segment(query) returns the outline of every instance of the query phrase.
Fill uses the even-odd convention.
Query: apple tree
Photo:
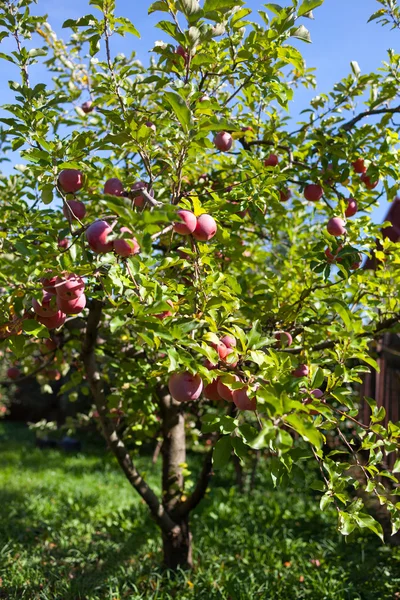
[[[44,17],[32,15],[33,0],[6,0],[0,7],[1,60],[12,62],[16,79],[9,82],[15,100],[3,107],[1,139],[3,159],[12,158],[0,178],[0,226],[1,344],[9,381],[35,375],[45,389],[63,375],[62,391],[74,399],[78,393],[90,394],[104,438],[129,482],[146,503],[161,532],[167,567],[191,566],[190,514],[209,490],[212,473],[235,456],[242,460],[255,450],[269,450],[267,466],[276,485],[304,472],[310,459],[318,464],[321,510],[333,504],[343,535],[366,526],[382,537],[381,527],[363,508],[363,497],[373,494],[391,513],[394,532],[400,527],[400,513],[389,484],[398,469],[399,424],[383,425],[385,414],[370,398],[370,422],[359,421],[356,387],[367,370],[377,368],[373,342],[385,331],[399,331],[400,254],[397,245],[384,238],[377,252],[376,240],[382,237],[369,214],[381,201],[395,199],[399,177],[399,125],[397,121],[400,56],[391,50],[379,72],[362,74],[357,62],[331,92],[315,97],[297,122],[289,117],[296,88],[314,86],[313,70],[307,69],[299,48],[311,40],[306,24],[323,0],[294,0],[285,7],[268,3],[255,16],[242,0],[159,0],[148,6],[165,41],[155,42],[148,65],[113,51],[115,36],[140,36],[133,22],[119,14],[113,0],[90,0],[91,13],[64,23],[67,42],[58,37]],[[160,440],[162,459],[162,494],[159,498],[136,468],[135,457],[147,440]],[[186,462],[186,445],[204,456],[203,468],[194,475]],[[362,268],[364,259],[376,250],[377,271]],[[340,452],[331,451],[328,442],[334,434],[340,441]]]

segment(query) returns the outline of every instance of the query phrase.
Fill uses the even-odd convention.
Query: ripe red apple
[[[217,368],[217,365],[212,363],[211,362],[210,360],[206,359],[205,359],[204,363],[203,363],[205,367],[209,370],[213,370]]]
[[[232,336],[228,334],[224,336],[223,336],[220,341],[223,344],[228,348],[231,349],[236,347],[237,343],[236,339]]]
[[[218,353],[220,359],[222,360],[226,357],[228,353],[228,349],[224,343],[220,342],[218,344],[213,342],[210,342],[210,344]]]
[[[170,317],[174,314],[170,311],[169,310],[165,311],[162,311],[164,312],[153,315],[154,317],[159,319],[162,320],[168,317]],[[173,309],[174,305],[173,302],[169,299],[168,298],[167,302]]]
[[[82,202],[75,200],[70,200],[63,204],[63,213],[66,219],[70,222],[78,220],[80,221],[84,218],[86,214],[86,210],[85,206]]]
[[[83,294],[85,288],[85,284],[82,278],[74,274],[70,274],[61,277],[59,276],[56,280],[55,287],[57,295],[61,298],[70,299],[75,299],[79,297]]]
[[[110,178],[105,182],[104,189],[104,194],[106,194],[116,196],[120,196],[122,195],[124,191],[124,187],[121,181],[117,178]]]
[[[218,132],[214,138],[214,144],[218,150],[225,152],[230,150],[231,146],[232,148],[233,140],[232,135],[226,132],[222,131]]]
[[[292,376],[297,377],[295,378],[307,377],[309,373],[309,369],[307,365],[303,364],[299,364],[297,368],[292,371]]]
[[[335,237],[338,237],[345,234],[346,233],[345,222],[339,217],[333,217],[328,221],[327,228],[328,233]]]
[[[49,329],[54,329],[59,327],[63,325],[66,319],[66,314],[61,311],[58,311],[55,316],[51,317],[42,317],[38,315],[37,318],[38,321]]]
[[[218,392],[218,379],[219,378],[215,379],[204,388],[204,396],[208,399],[214,401],[221,401],[223,400]]]
[[[288,189],[284,190],[279,190],[280,198],[280,202],[285,202],[289,200],[291,198],[292,194],[290,190]]]
[[[236,368],[238,364],[238,360],[234,360],[230,362],[228,358],[230,354],[234,353],[234,349],[232,348],[227,348],[227,353],[224,359],[222,359],[224,364],[230,369],[234,369]]]
[[[256,398],[250,399],[247,393],[248,389],[248,385],[244,387],[233,391],[233,401],[239,410],[246,410],[255,411],[257,407]]]
[[[7,371],[7,378],[11,380],[15,380],[19,378],[20,376],[20,370],[16,367],[9,367]]]
[[[228,386],[224,384],[220,378],[218,378],[217,390],[221,398],[226,401],[231,402],[233,401],[233,390],[228,387]],[[235,382],[236,381],[240,381],[240,380],[238,376],[234,375]]]
[[[323,188],[318,184],[309,184],[305,187],[304,192],[304,197],[309,201],[317,202],[318,201],[322,198],[323,194]]]
[[[68,298],[57,296],[57,306],[59,310],[66,314],[79,314],[85,308],[86,304],[86,298],[84,292],[78,297]]]
[[[202,214],[197,218],[197,222],[196,227],[192,235],[196,240],[205,242],[211,239],[216,234],[217,230],[217,225],[215,221],[211,215],[206,214]]]
[[[90,113],[94,110],[94,106],[92,101],[85,101],[81,106],[82,111],[86,114]]]
[[[250,126],[245,126],[241,128],[241,131],[244,132],[250,131],[253,132],[253,128]]]
[[[34,312],[38,315],[44,317],[53,317],[57,314],[58,310],[56,305],[56,301],[54,295],[47,292],[45,292],[41,301],[39,301],[35,298],[32,299],[32,304]]]
[[[52,381],[59,381],[61,378],[61,374],[59,370],[57,369],[46,369],[43,373],[47,378],[48,379]]]
[[[189,54],[180,44],[175,50],[175,54],[177,54],[183,58],[186,66],[189,61]]]
[[[153,133],[156,133],[156,126],[153,122],[149,121],[146,121],[145,124],[147,127],[153,131]]]
[[[345,211],[345,216],[349,218],[353,216],[357,213],[358,207],[356,200],[350,197],[347,201],[347,207]]]
[[[292,336],[290,333],[286,332],[279,332],[275,333],[275,339],[279,342],[279,346],[282,347],[289,347],[291,346],[293,341]]]
[[[57,244],[59,249],[67,249],[69,245],[69,240],[66,238],[62,238],[64,239],[59,239]]]
[[[47,350],[52,351],[56,350],[58,347],[58,345],[56,341],[50,338],[49,338],[44,341],[44,346],[45,346]]]
[[[310,392],[310,393],[314,398],[319,399],[325,394],[319,389],[315,389]]]
[[[274,154],[270,154],[264,161],[264,166],[269,167],[275,167],[278,165],[279,161],[279,160],[278,156]]]
[[[147,190],[151,197],[154,197],[154,190],[152,190],[148,191],[148,187],[145,181],[140,181],[138,182],[137,182],[131,187],[131,191],[136,192],[140,190],[145,189]],[[136,207],[141,208],[145,205],[146,201],[145,197],[142,195],[137,195],[134,199],[134,203]]]
[[[86,237],[90,247],[95,253],[104,253],[112,251],[113,247],[113,241],[108,241],[108,236],[112,234],[112,230],[108,223],[101,220],[97,220],[89,226],[86,232]]]
[[[83,176],[80,170],[72,169],[65,169],[60,172],[58,179],[58,183],[59,185],[65,193],[74,193],[81,189],[83,185]]]
[[[365,173],[367,170],[367,168],[364,163],[364,159],[360,157],[356,160],[356,161],[352,163],[353,168],[356,173],[361,174]]]
[[[177,210],[177,214],[180,220],[174,223],[174,231],[182,235],[188,235],[194,232],[196,228],[197,224],[197,219],[193,212],[188,210],[182,210]]]
[[[168,385],[171,395],[177,402],[188,402],[193,400],[197,400],[200,396],[203,388],[203,383],[201,378],[198,374],[194,375],[188,372],[182,372],[178,373],[175,373],[170,377]]]
[[[57,278],[57,276],[53,276],[52,278],[43,278],[40,280],[44,289],[44,291],[48,292],[50,294],[54,295],[56,294],[56,290],[55,286]]]
[[[363,173],[360,178],[367,188],[371,190],[377,187],[378,183],[379,183],[379,179],[375,181],[372,181],[370,177],[370,176],[365,173]]]
[[[335,256],[328,247],[325,250],[325,254],[329,263],[340,262],[342,262],[343,258],[338,258],[338,253],[342,250],[343,246],[341,245],[340,244],[336,250]]]
[[[124,238],[114,239],[113,245],[115,253],[122,257],[128,257],[132,255],[136,254],[140,252],[140,247],[135,237],[133,237],[128,239]],[[121,227],[120,230],[121,233],[128,233],[132,234],[132,231],[126,227]]]

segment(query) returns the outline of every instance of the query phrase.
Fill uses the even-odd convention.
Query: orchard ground
[[[104,452],[101,440],[98,445],[85,443],[83,453],[76,455],[33,449],[33,435],[24,427],[1,423],[0,428],[0,496],[3,512],[0,527],[0,597],[9,600],[168,600],[173,598],[203,600],[225,599],[240,600],[264,599],[273,600],[305,599],[310,600],[386,600],[398,598],[400,594],[400,548],[383,545],[375,535],[362,532],[347,540],[337,532],[337,521],[334,508],[321,512],[318,506],[319,493],[308,490],[303,481],[292,480],[288,489],[274,491],[268,472],[268,462],[259,468],[254,492],[241,494],[235,486],[233,468],[216,474],[215,489],[198,508],[192,517],[195,568],[193,572],[179,572],[175,577],[161,570],[161,542],[145,505],[131,491],[130,486],[109,455]],[[159,464],[153,467],[149,456],[138,460],[150,483],[159,491]],[[314,464],[306,468],[308,483],[316,476]]]

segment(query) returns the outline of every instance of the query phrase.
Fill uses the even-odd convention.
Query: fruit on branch
[[[50,294],[54,295],[56,294],[56,290],[55,285],[57,280],[57,276],[54,276],[50,278],[43,278],[40,280],[44,290]]]
[[[339,217],[333,217],[328,221],[327,228],[328,233],[335,237],[338,237],[342,235],[346,234],[345,222]]]
[[[318,184],[308,184],[304,189],[304,197],[309,201],[316,202],[320,200],[322,198],[323,194],[323,188]]]
[[[50,338],[48,338],[44,341],[44,345],[47,351],[54,351],[58,348],[58,344],[57,343],[54,339]]]
[[[364,159],[360,157],[357,160],[352,163],[353,168],[356,173],[361,174],[365,173],[367,171],[367,167],[365,165]]]
[[[379,183],[379,179],[375,181],[372,181],[370,176],[365,173],[363,173],[360,178],[361,180],[367,188],[371,190],[377,187],[378,183]]]
[[[66,318],[66,314],[59,310],[54,316],[50,317],[42,317],[38,315],[37,314],[37,319],[38,321],[49,329],[55,329],[61,326],[65,323]]]
[[[234,359],[232,360],[228,358],[233,352],[234,354],[234,349],[232,348],[227,348],[227,353],[224,359],[222,359],[224,364],[230,369],[234,369],[236,368],[238,364],[238,360],[235,360],[233,356],[232,358]]]
[[[314,398],[318,399],[323,398],[321,397],[325,394],[319,389],[315,389],[310,392],[310,393]]]
[[[285,332],[284,331],[280,332],[276,332],[275,334],[275,338],[278,342],[279,347],[290,347],[292,344],[293,340],[292,336],[289,332]]]
[[[180,220],[174,223],[174,231],[179,234],[184,235],[188,235],[194,232],[196,228],[197,224],[197,219],[192,211],[182,209],[177,211],[177,215]]]
[[[279,190],[280,200],[280,202],[284,202],[288,201],[291,197],[292,195],[291,190],[287,189],[285,190]]]
[[[353,216],[357,213],[358,207],[356,200],[350,197],[347,201],[347,207],[345,211],[345,216],[348,218]]]
[[[204,396],[208,399],[214,401],[222,401],[223,399],[220,395],[218,391],[218,378],[216,378],[204,388]]]
[[[148,128],[152,130],[153,133],[156,133],[156,126],[153,122],[149,121],[146,121],[145,124]]]
[[[223,152],[229,151],[232,146],[233,142],[233,138],[232,138],[231,134],[227,133],[228,132],[220,131],[222,132],[218,132],[214,138],[214,144],[217,149]]]
[[[271,153],[264,161],[264,166],[269,167],[275,167],[278,165],[279,161],[279,159],[277,155]]]
[[[115,253],[122,257],[128,257],[132,255],[136,254],[140,252],[140,247],[135,237],[133,237],[128,239],[124,238],[118,238],[114,240],[113,245]],[[121,234],[128,233],[132,234],[132,232],[129,228],[125,227],[121,227],[120,230]]]
[[[124,187],[121,181],[117,178],[110,178],[105,182],[104,189],[104,194],[106,194],[116,196],[120,196],[122,195],[124,191]]]
[[[92,101],[89,100],[89,101],[84,102],[81,106],[82,111],[86,114],[87,114],[91,113],[94,109],[94,105]]]
[[[7,378],[11,380],[15,380],[19,378],[20,376],[20,370],[16,367],[9,367],[7,371]]]
[[[326,400],[323,397],[324,393],[319,389],[315,389],[307,393],[306,391],[306,393],[311,395],[301,402],[305,405],[313,404],[312,403],[315,398],[316,399],[321,399],[321,403],[326,404]],[[310,414],[313,415],[317,415],[320,413],[316,410],[310,410]]]
[[[248,386],[239,389],[235,389],[232,396],[234,404],[236,405],[239,410],[245,410],[256,411],[257,407],[256,397],[250,399],[247,393],[248,391]]]
[[[227,334],[221,338],[220,341],[223,344],[228,348],[231,349],[236,347],[237,343],[236,339],[232,336],[228,334]]]
[[[32,299],[32,304],[34,312],[38,315],[42,317],[53,317],[57,314],[58,310],[56,305],[56,301],[54,295],[47,292],[44,292],[42,300],[40,301],[35,298]]]
[[[66,193],[74,193],[81,189],[83,185],[83,176],[81,171],[74,169],[65,169],[60,172],[58,179],[58,183],[62,190]]]
[[[196,227],[192,235],[196,240],[205,242],[211,239],[216,234],[217,230],[217,225],[215,221],[211,215],[206,214],[202,214],[197,218],[197,222]]]
[[[348,268],[352,271],[358,270],[361,267],[362,263],[362,255],[359,253],[358,252],[357,259],[351,264],[352,265]]]
[[[205,359],[204,363],[203,363],[205,368],[207,368],[209,370],[213,370],[217,368],[217,365],[212,363],[209,359]]]
[[[297,368],[292,371],[291,375],[297,378],[307,377],[309,373],[309,369],[307,365],[303,364],[299,364]]]
[[[160,313],[153,315],[154,317],[159,319],[162,320],[166,318],[170,317],[174,314],[171,311],[167,310]],[[169,304],[173,309],[174,305],[173,302],[169,299],[167,300],[167,304]]]
[[[86,210],[85,206],[81,201],[73,200],[69,200],[64,203],[63,208],[63,213],[66,219],[70,222],[78,220],[80,221],[84,218],[86,214]]]
[[[67,249],[69,245],[69,240],[66,238],[62,238],[64,239],[59,239],[57,245],[59,249]]]
[[[201,378],[198,374],[194,375],[188,372],[181,372],[172,374],[169,380],[168,385],[171,395],[177,402],[187,402],[197,400],[200,396],[203,389],[203,383]]]
[[[189,53],[180,45],[175,49],[175,54],[179,55],[180,56],[184,59],[185,65],[187,65],[189,61],[190,57]]]
[[[99,254],[108,252],[112,251],[113,247],[113,241],[108,241],[108,236],[112,234],[112,229],[107,222],[102,220],[98,220],[91,224],[86,231],[86,237],[90,247],[94,252]]]
[[[151,188],[150,192],[148,189],[148,185],[143,181],[139,181],[132,185],[131,190],[133,192],[137,192],[141,190],[146,189],[151,197],[154,197],[154,192]],[[146,204],[146,200],[144,196],[142,195],[136,195],[134,199],[134,203],[136,207],[141,208]]]
[[[342,250],[343,246],[341,244],[337,249],[335,254],[333,254],[329,248],[325,248],[325,254],[327,258],[328,263],[342,262],[343,258],[338,258],[338,253]]]
[[[85,288],[85,284],[82,278],[74,274],[68,274],[68,275],[56,278],[55,287],[57,296],[63,299],[75,299],[80,297],[83,293]]]
[[[59,370],[57,369],[47,369],[43,371],[43,374],[48,380],[53,381],[59,381],[61,378],[61,374]]]
[[[217,352],[219,356],[219,359],[222,360],[226,357],[228,353],[228,349],[226,345],[224,343],[220,342],[216,343],[214,342],[210,342],[210,344]]]
[[[221,378],[218,378],[217,390],[221,398],[226,401],[231,402],[233,401],[233,394],[234,390],[230,389],[225,383],[224,384]],[[235,381],[237,382],[241,381],[237,375],[233,375]]]
[[[57,306],[59,310],[66,314],[79,314],[85,308],[86,304],[86,298],[83,292],[79,297],[75,297],[69,298],[61,297],[57,294]]]

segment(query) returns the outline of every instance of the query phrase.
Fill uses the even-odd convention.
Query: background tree
[[[383,195],[393,200],[399,175],[397,107],[399,56],[391,50],[380,72],[362,75],[358,66],[328,94],[317,96],[294,131],[287,112],[297,86],[314,84],[294,41],[311,41],[304,23],[323,0],[294,1],[289,8],[270,3],[260,14],[264,25],[254,23],[244,0],[160,0],[151,5],[148,12],[161,12],[158,27],[170,37],[171,43],[156,42],[148,69],[131,57],[112,56],[112,35],[139,35],[132,22],[116,14],[113,0],[91,0],[94,13],[63,25],[73,31],[67,43],[59,39],[44,18],[30,15],[30,0],[3,3],[0,12],[1,37],[14,37],[16,51],[2,57],[20,67],[21,79],[10,83],[16,101],[8,107],[1,139],[24,158],[16,173],[1,179],[1,335],[15,381],[32,371],[45,381],[71,374],[61,392],[92,394],[105,439],[130,483],[146,502],[162,533],[166,566],[192,565],[189,517],[208,489],[212,469],[223,467],[233,453],[242,460],[250,449],[269,449],[271,477],[277,484],[302,473],[309,457],[318,462],[322,478],[314,486],[322,492],[321,509],[334,502],[340,531],[347,535],[357,527],[368,527],[382,537],[381,527],[364,510],[355,488],[377,496],[391,513],[394,532],[400,525],[398,509],[383,481],[397,478],[385,467],[385,457],[398,451],[398,424],[380,425],[385,415],[371,402],[371,423],[360,424],[352,388],[362,373],[377,366],[368,347],[384,330],[397,330],[399,318],[397,246],[385,238],[377,255],[379,267],[374,275],[359,266],[374,249],[380,231],[367,216]],[[148,438],[162,438],[162,498],[158,498],[135,467],[134,455]],[[204,467],[195,479],[186,465],[186,439],[205,451]],[[40,59],[53,77],[53,86],[31,85],[31,67]],[[332,431],[341,436],[347,457],[329,451],[324,443]],[[342,432],[344,422],[354,426],[350,434]],[[366,451],[368,459],[361,463],[357,450]],[[45,46],[31,47],[31,37]]]

